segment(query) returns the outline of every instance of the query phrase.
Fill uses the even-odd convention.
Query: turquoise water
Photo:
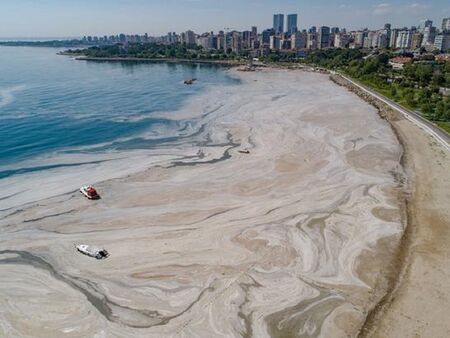
[[[74,155],[110,151],[117,152],[136,149],[147,149],[175,139],[184,132],[191,121],[160,118],[153,116],[157,112],[170,112],[181,108],[187,100],[212,85],[231,85],[237,81],[227,76],[221,67],[206,65],[181,65],[156,63],[104,62],[93,62],[77,61],[68,57],[55,55],[59,50],[44,48],[0,47],[0,179],[26,173],[43,171],[61,166],[75,166],[78,162],[60,163],[45,158],[54,158],[48,154]],[[185,86],[182,81],[188,78],[200,79],[194,86]],[[40,158],[39,165],[23,165]],[[153,136],[148,138],[141,137],[144,132]]]

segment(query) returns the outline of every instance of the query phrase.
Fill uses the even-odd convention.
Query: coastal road
[[[371,89],[363,85],[356,82],[348,77],[344,75],[339,73],[334,73],[339,75],[357,87],[374,97],[381,101],[393,109],[394,109],[404,115],[404,117],[419,127],[434,138],[439,143],[448,151],[450,152],[450,135],[443,130],[438,127],[415,112],[406,109],[400,105],[389,99],[377,93]]]

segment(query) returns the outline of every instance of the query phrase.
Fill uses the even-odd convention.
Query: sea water
[[[58,49],[29,47],[0,47],[0,210],[6,210],[18,203],[28,203],[53,194],[42,194],[43,188],[61,193],[70,187],[63,187],[63,179],[67,178],[73,185],[86,180],[90,182],[117,176],[119,172],[126,173],[126,162],[118,162],[114,160],[127,158],[130,166],[138,160],[133,155],[145,156],[145,151],[174,140],[182,134],[184,139],[191,133],[195,133],[198,126],[187,118],[182,119],[172,118],[170,113],[179,110],[193,97],[213,86],[220,85],[226,86],[237,84],[236,80],[228,76],[223,67],[210,65],[131,62],[96,62],[78,61],[70,57],[57,55]],[[184,85],[183,80],[197,77],[197,82],[191,86]],[[97,171],[91,176],[86,173],[93,172],[100,162],[103,173]],[[191,116],[198,116],[200,112],[194,112]],[[41,194],[36,194],[36,190],[41,190]],[[20,194],[21,198],[11,198]],[[46,183],[47,187],[38,186]]]

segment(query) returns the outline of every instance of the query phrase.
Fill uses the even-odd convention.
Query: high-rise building
[[[335,34],[340,32],[339,27],[332,27],[330,30],[331,33]]]
[[[413,50],[419,49],[421,47],[423,38],[423,34],[420,32],[416,32],[412,34],[411,41],[411,47],[409,47]]]
[[[364,31],[356,31],[354,35],[354,45],[356,48],[361,47],[363,46],[365,35],[366,37],[366,32]]]
[[[267,29],[263,31],[261,35],[261,41],[263,45],[269,46],[270,42],[270,37],[274,35],[275,35],[275,33],[274,29]]]
[[[395,49],[397,45],[398,33],[399,33],[398,29],[392,29],[391,32],[389,40],[389,47],[393,49]]]
[[[410,49],[411,45],[412,32],[409,30],[402,30],[400,31],[399,31],[396,43],[396,48],[403,49]]]
[[[442,31],[445,32],[450,32],[450,17],[448,18],[444,18],[442,21]]]
[[[284,14],[274,14],[273,19],[273,28],[276,34],[280,34],[284,32]]]
[[[435,37],[434,48],[435,49],[440,51],[441,52],[445,52],[450,49],[450,32],[446,31],[441,34],[440,34]]]
[[[348,35],[344,33],[339,33],[334,35],[334,47],[339,48],[345,48],[349,46],[349,35]]]
[[[224,32],[220,30],[217,36],[217,45],[216,49],[219,50],[224,50],[225,48],[225,39]]]
[[[432,27],[433,25],[433,21],[428,19],[424,21],[424,28],[428,27]]]
[[[196,36],[194,32],[190,30],[189,30],[185,32],[185,43],[188,45],[192,45],[196,43]]]
[[[368,35],[364,37],[363,43],[363,47],[365,48],[369,48],[376,47],[375,45],[374,47],[374,41],[376,45],[376,32],[372,31],[370,31],[366,34]]]
[[[317,38],[317,33],[315,32],[308,32],[307,35],[307,48],[310,49],[317,49],[318,45]]]
[[[206,50],[215,49],[217,44],[218,43],[214,44],[214,36],[213,34],[205,33],[203,34],[197,38],[197,45],[202,46],[204,50]]]
[[[307,38],[307,37],[306,33],[300,32],[297,31],[291,35],[291,48],[296,50],[306,48]]]
[[[256,26],[252,26],[251,32],[251,36],[252,40],[257,40],[258,37],[257,28]]]
[[[319,26],[318,33],[317,46],[320,50],[321,49],[329,47],[330,37],[330,28],[326,26],[321,26],[320,28]]]
[[[233,52],[238,53],[241,51],[242,43],[241,34],[238,32],[235,31],[233,32],[232,33],[231,48]]]
[[[275,35],[271,35],[273,36],[270,36],[270,49],[273,50],[279,50],[281,46],[281,41],[279,37]]]
[[[251,40],[252,32],[250,31],[243,31],[242,34],[242,48],[247,49],[251,47]]]
[[[425,27],[423,31],[423,37],[421,46],[428,50],[432,50],[433,49],[436,33],[436,27],[431,26],[429,27]]]
[[[290,36],[291,35],[296,32],[297,32],[298,28],[297,27],[297,14],[288,14],[287,17],[287,32]]]

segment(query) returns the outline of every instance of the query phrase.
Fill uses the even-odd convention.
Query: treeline
[[[331,49],[311,53],[305,60],[306,62],[330,69],[342,71],[368,85],[394,100],[413,110],[418,110],[426,117],[434,121],[450,122],[450,97],[442,94],[439,88],[450,88],[450,62],[443,62],[434,61],[434,57],[426,56],[410,64],[406,64],[402,70],[394,70],[389,64],[389,60],[393,55],[382,53],[366,55],[360,50],[354,49]],[[447,130],[450,125],[444,123]]]
[[[105,58],[112,57],[125,58],[127,57],[149,59],[166,58],[189,59],[210,59],[214,60],[229,59],[234,59],[239,57],[229,49],[226,54],[225,51],[210,51],[204,50],[202,46],[182,44],[172,44],[170,45],[154,43],[149,43],[145,44],[139,43],[134,44],[118,44],[107,46],[100,46],[90,47],[85,49],[67,50],[66,53],[76,55],[81,55],[89,57]]]
[[[40,41],[4,41],[0,42],[0,46],[7,46],[30,47],[53,47],[57,48],[62,47],[66,48],[69,47],[74,47],[83,46],[83,41],[75,39],[73,40],[62,40]]]

